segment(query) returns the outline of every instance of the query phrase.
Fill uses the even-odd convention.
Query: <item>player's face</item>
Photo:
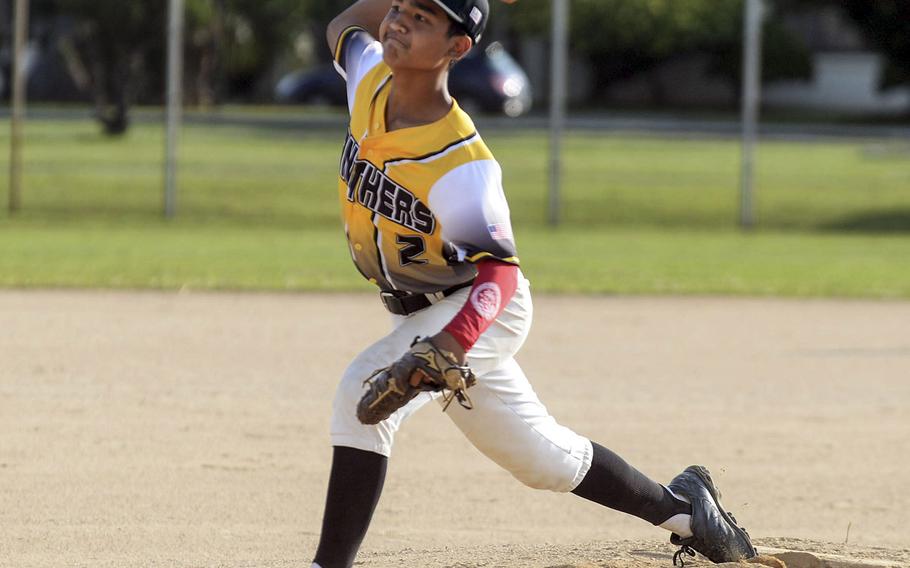
[[[448,67],[450,60],[459,58],[471,48],[471,41],[464,35],[450,36],[451,21],[443,10],[429,0],[395,0],[389,12],[380,26],[380,37],[384,50],[384,61],[393,69],[408,69],[430,71]]]

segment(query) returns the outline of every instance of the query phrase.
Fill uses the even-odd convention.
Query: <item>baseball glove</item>
[[[422,392],[435,392],[444,391],[444,412],[454,399],[463,407],[471,410],[472,403],[465,391],[477,381],[470,367],[458,364],[453,355],[437,348],[429,338],[415,338],[409,350],[400,358],[387,367],[376,371],[363,382],[370,387],[360,401],[357,408],[357,416],[361,423],[371,425],[381,422]],[[420,379],[417,386],[413,386],[411,379],[416,372]]]

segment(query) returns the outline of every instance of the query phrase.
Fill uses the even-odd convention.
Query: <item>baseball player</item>
[[[693,465],[664,486],[649,479],[611,451],[557,423],[538,398],[515,358],[529,331],[533,311],[528,282],[521,273],[499,166],[471,120],[447,91],[448,70],[479,41],[489,18],[488,0],[358,0],[331,22],[326,33],[338,70],[346,81],[351,120],[341,155],[338,188],[346,238],[354,264],[363,276],[379,288],[381,301],[392,316],[392,331],[357,356],[343,374],[335,397],[330,432],[334,450],[321,535],[313,566],[320,568],[351,567],[381,493],[395,434],[412,412],[437,398],[456,427],[483,453],[529,487],[574,494],[672,531],[670,540],[681,547],[673,562],[697,551],[716,562],[738,560],[756,555],[748,535],[721,506],[717,491],[706,469]]]

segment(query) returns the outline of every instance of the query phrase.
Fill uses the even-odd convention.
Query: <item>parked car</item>
[[[478,111],[504,114],[511,117],[516,117],[528,112],[533,104],[529,79],[521,67],[498,42],[493,42],[486,49],[473,51],[453,67],[449,80],[450,91],[461,107],[471,112]],[[285,104],[317,104],[343,106],[347,104],[345,84],[331,64],[310,70],[293,72],[281,78],[275,89],[275,100]]]

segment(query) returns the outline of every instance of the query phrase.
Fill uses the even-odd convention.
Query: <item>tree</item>
[[[89,91],[96,107],[96,115],[107,134],[122,134],[128,127],[128,109],[140,85],[147,57],[161,42],[159,35],[164,25],[164,15],[158,2],[124,2],[112,0],[38,0],[34,5],[37,13],[48,16],[59,15],[69,17],[73,22],[69,32],[61,44],[61,49],[70,66],[79,68],[79,76],[85,89]]]
[[[5,98],[8,90],[12,88],[7,84],[10,82],[11,66],[11,49],[8,47],[12,45],[12,3],[8,0],[0,0],[0,99]]]
[[[254,97],[261,82],[269,77],[272,67],[280,58],[282,53],[292,49],[295,37],[305,29],[309,20],[305,3],[298,0],[222,0],[224,12],[224,36],[219,51],[223,59],[224,79],[227,83],[226,87],[235,95]],[[214,0],[196,0],[210,3]]]
[[[572,50],[587,59],[594,71],[596,89],[603,89],[613,83],[678,56],[696,53],[707,54],[710,59],[710,69],[728,81],[734,89],[739,89],[742,63],[742,36],[743,0],[652,0],[646,1],[610,0],[572,0]],[[764,78],[801,77],[810,74],[807,51],[773,19],[767,21],[764,31],[766,50]],[[521,32],[543,36],[548,33],[550,0],[524,0],[521,10],[516,10],[512,17]]]
[[[137,101],[158,104],[163,101],[166,42],[167,1],[161,0],[33,0],[41,13],[73,22],[60,43],[65,57],[94,102],[98,119],[107,134],[122,134],[129,126],[129,107]],[[305,26],[305,12],[300,0],[186,0],[186,37],[184,57],[187,101],[205,106],[216,104],[230,92],[244,96],[255,94],[257,85],[268,78],[268,73],[281,52],[291,48],[294,34]]]

